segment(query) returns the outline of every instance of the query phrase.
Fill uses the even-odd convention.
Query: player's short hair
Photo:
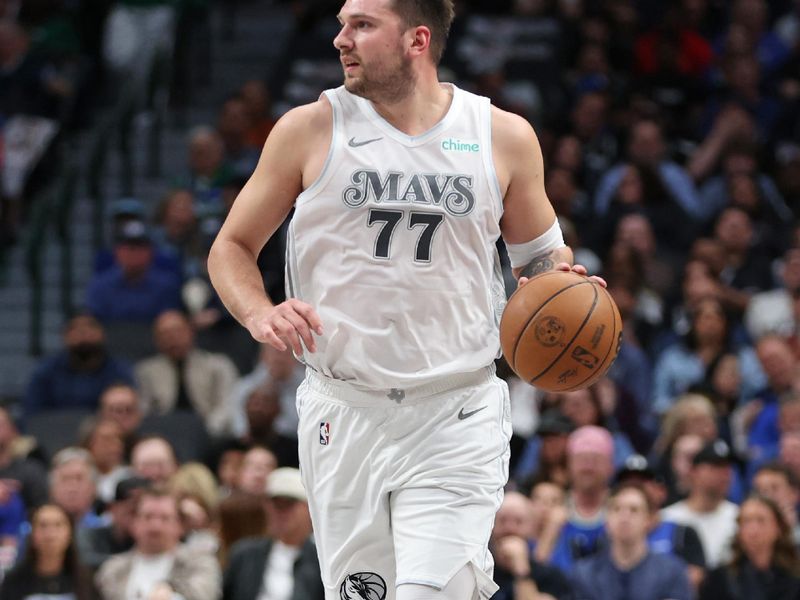
[[[393,10],[403,21],[407,28],[423,25],[429,28],[431,32],[430,53],[434,63],[438,65],[443,55],[450,29],[455,13],[453,0],[392,0],[391,6]]]

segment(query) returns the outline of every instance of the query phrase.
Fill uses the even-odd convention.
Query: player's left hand
[[[553,269],[567,272],[572,271],[578,274],[586,276],[588,272],[585,266],[579,264],[571,265],[565,262],[557,264]],[[602,278],[598,276],[589,276],[589,279],[605,288],[607,287],[607,282]],[[518,287],[521,287],[527,283],[530,279],[526,277],[520,277],[518,283]]]

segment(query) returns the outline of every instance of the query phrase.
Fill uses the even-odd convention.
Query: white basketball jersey
[[[349,93],[342,87],[324,92],[333,109],[333,133],[330,151],[319,179],[298,197],[287,241],[287,295],[307,302],[319,311],[325,334],[317,339],[317,353],[304,352],[305,363],[321,374],[370,389],[406,388],[429,383],[438,378],[487,367],[499,354],[498,322],[506,299],[495,243],[499,236],[502,201],[492,159],[490,101],[452,86],[454,96],[445,118],[421,136],[408,136],[381,118],[369,101]]]

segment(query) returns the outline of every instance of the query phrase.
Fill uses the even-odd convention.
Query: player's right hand
[[[313,307],[303,301],[293,298],[274,306],[266,306],[262,309],[256,311],[248,318],[246,325],[253,338],[260,342],[269,344],[280,351],[285,351],[289,346],[298,357],[303,354],[303,345],[312,353],[316,351],[316,345],[313,334],[322,335],[323,331],[321,319]]]

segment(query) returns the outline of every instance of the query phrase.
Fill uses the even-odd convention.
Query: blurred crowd
[[[458,3],[458,14],[441,70],[443,77],[531,120],[543,148],[547,191],[577,261],[605,279],[625,321],[622,348],[609,376],[585,391],[546,394],[518,380],[501,360],[497,367],[511,389],[513,431],[509,485],[491,537],[500,600],[565,599],[800,599],[800,1],[769,0],[476,0]],[[161,198],[117,198],[109,208],[106,246],[97,251],[81,310],[63,325],[63,349],[40,360],[23,397],[0,410],[0,565],[5,573],[0,599],[51,596],[85,598],[323,600],[311,526],[297,468],[295,392],[304,372],[292,356],[251,342],[214,295],[204,266],[208,249],[228,209],[257,162],[263,141],[298,87],[275,78],[246,80],[219,105],[215,122],[187,127],[185,170],[165,177]],[[133,0],[81,2],[0,0],[0,118],[3,244],[14,244],[36,189],[52,172],[54,140],[89,126],[127,83],[147,77],[159,55],[198,55],[196,36],[212,8],[201,1]],[[295,0],[294,49],[331,24],[339,2]],[[259,258],[266,288],[275,302],[283,300],[283,229],[278,231]],[[196,74],[177,70],[171,81],[171,102],[192,102],[180,92]],[[148,111],[147,95],[136,99],[135,111]],[[319,60],[337,61],[329,43]]]

